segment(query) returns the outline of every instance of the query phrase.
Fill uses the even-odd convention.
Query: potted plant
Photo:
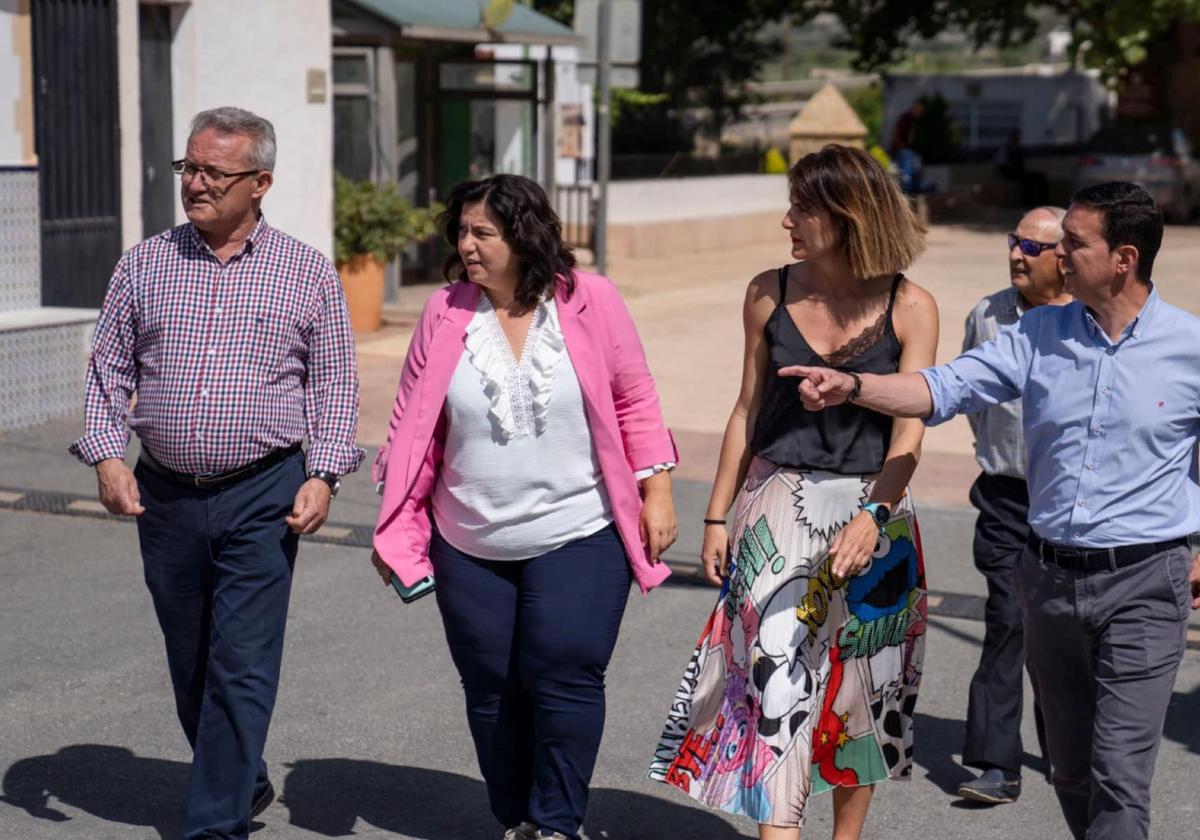
[[[386,263],[411,244],[427,239],[435,233],[435,218],[442,208],[436,204],[427,208],[414,207],[398,193],[394,182],[380,186],[368,181],[356,182],[335,173],[334,190],[334,223],[335,259],[345,294],[353,328],[357,333],[377,330],[382,322]]]

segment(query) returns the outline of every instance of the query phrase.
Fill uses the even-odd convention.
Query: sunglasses
[[[1046,250],[1052,249],[1056,247],[1058,243],[1041,243],[1034,240],[1019,237],[1013,233],[1009,233],[1007,237],[1009,252],[1015,247],[1018,247],[1023,254],[1030,257],[1036,257]]]

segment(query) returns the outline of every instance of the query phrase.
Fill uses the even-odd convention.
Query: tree
[[[677,109],[699,104],[709,109],[710,118],[706,127],[714,136],[719,136],[720,128],[738,112],[746,98],[739,88],[746,82],[757,78],[764,62],[781,51],[782,45],[778,39],[762,37],[764,27],[780,19],[788,5],[787,0],[744,0],[740,2],[725,0],[643,0],[643,20],[642,89],[666,93],[672,106]]]
[[[848,32],[841,45],[856,52],[856,67],[869,70],[883,68],[898,61],[915,38],[930,38],[947,29],[956,28],[968,34],[977,47],[992,44],[1003,48],[1031,38],[1037,31],[1036,11],[1047,8],[1067,20],[1073,34],[1070,53],[1073,60],[1098,69],[1107,80],[1117,79],[1122,70],[1143,64],[1156,46],[1165,42],[1173,26],[1179,22],[1200,21],[1200,0],[1049,0],[1029,4],[1015,0],[936,0],[917,3],[891,0],[792,0],[788,8],[795,20],[804,21],[823,11],[835,14]]]

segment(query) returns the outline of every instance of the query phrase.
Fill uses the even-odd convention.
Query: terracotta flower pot
[[[355,332],[365,333],[377,330],[381,327],[385,287],[385,263],[370,255],[356,255],[352,260],[338,264],[338,269],[348,308],[351,323]]]

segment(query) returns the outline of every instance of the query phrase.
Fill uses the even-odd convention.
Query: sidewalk
[[[758,271],[788,262],[787,239],[780,228],[779,245],[757,245],[668,259],[617,258],[610,262],[609,273],[619,287],[636,322],[663,401],[664,412],[682,453],[679,477],[710,482],[715,471],[721,436],[740,384],[743,345],[741,309],[747,283]],[[907,274],[935,296],[941,317],[937,362],[949,361],[961,351],[964,317],[981,297],[1008,285],[1006,226],[933,226],[926,252]],[[359,356],[363,390],[360,438],[375,445],[383,440],[409,335],[426,298],[436,285],[401,288],[401,303],[388,309],[390,326],[359,341]],[[968,490],[978,471],[973,456],[973,439],[966,419],[961,417],[926,432],[921,463],[911,484],[918,504],[968,507]],[[1200,258],[1200,228],[1168,227],[1155,269],[1155,280],[1165,300],[1200,314],[1200,285],[1192,280]]]

